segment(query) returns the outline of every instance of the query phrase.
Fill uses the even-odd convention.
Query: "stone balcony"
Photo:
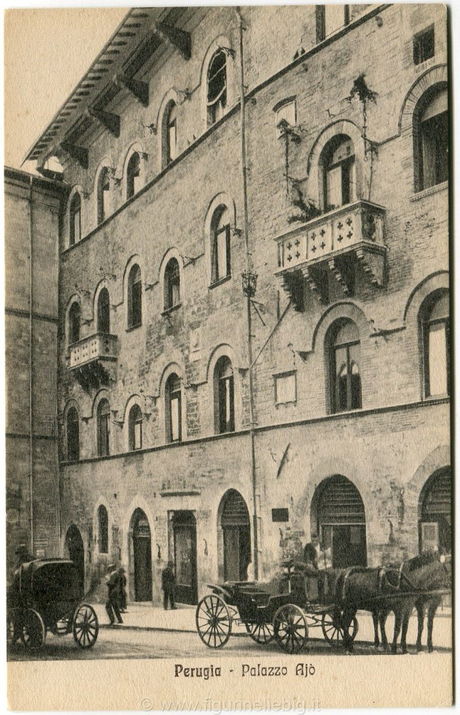
[[[105,333],[97,333],[86,337],[71,345],[69,349],[68,366],[84,389],[97,388],[102,385],[106,385],[111,381],[115,380],[115,372],[118,349],[118,341],[117,336]]]
[[[385,281],[387,249],[384,242],[384,229],[385,209],[381,206],[362,199],[331,211],[315,218],[276,238],[278,245],[278,267],[276,273],[282,280],[283,286],[290,296],[296,309],[302,310],[304,284],[306,283],[324,304],[328,302],[326,272],[330,272],[340,285],[345,295],[353,294],[355,269],[357,265],[361,266],[369,281],[376,286],[383,286]]]

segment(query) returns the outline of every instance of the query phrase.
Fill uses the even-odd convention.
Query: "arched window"
[[[97,430],[98,456],[108,456],[110,453],[110,406],[107,399],[103,399],[98,403],[97,414]]]
[[[179,264],[176,258],[171,258],[168,262],[165,270],[164,279],[164,309],[167,310],[179,305],[180,301],[180,273]]]
[[[217,362],[214,373],[214,389],[215,411],[215,418],[216,432],[221,433],[232,432],[235,428],[234,405],[234,375],[231,361],[228,357],[222,356]]]
[[[104,554],[108,553],[108,513],[106,507],[101,504],[98,509],[98,542],[99,552]]]
[[[423,349],[423,361],[425,396],[445,395],[450,394],[450,355],[449,350],[450,342],[449,296],[447,291],[439,291],[426,299],[422,307],[421,318]]]
[[[104,166],[99,175],[97,190],[97,210],[98,224],[103,222],[109,214],[110,183],[110,173],[108,168]]]
[[[81,199],[79,193],[75,193],[70,203],[69,218],[69,244],[72,246],[81,239]]]
[[[347,135],[338,135],[329,141],[322,152],[321,162],[323,170],[323,202],[324,210],[328,211],[356,200],[355,161],[353,141]]]
[[[164,164],[165,166],[172,162],[177,156],[177,105],[172,100],[168,105],[165,113],[164,128]]]
[[[127,200],[137,193],[141,187],[141,159],[138,152],[134,152],[130,158],[128,164],[126,182],[127,180],[126,194]]]
[[[421,100],[414,114],[414,152],[415,174],[415,189],[420,191],[448,180],[448,153],[449,133],[447,88],[441,89],[437,88],[427,92]]]
[[[141,271],[139,266],[136,264],[131,267],[128,278],[128,327],[131,328],[140,326],[142,322],[142,294]]]
[[[332,413],[361,408],[362,404],[360,369],[360,341],[357,326],[350,320],[339,320],[331,328],[329,334],[330,384],[330,395],[331,409]]]
[[[110,334],[110,301],[108,289],[104,287],[101,290],[98,297],[97,310],[97,331],[101,333]]]
[[[231,275],[231,257],[230,234],[230,217],[228,209],[224,206],[220,206],[215,212],[211,224],[211,277],[212,283],[217,282]]]
[[[129,450],[137,450],[142,448],[142,427],[143,417],[142,412],[139,406],[136,404],[131,407],[128,420],[129,424]]]
[[[207,79],[207,99],[208,121],[208,126],[210,126],[219,120],[222,116],[227,103],[227,67],[225,50],[218,50],[213,56],[208,68]]]
[[[69,312],[69,344],[74,344],[80,340],[81,309],[79,302],[74,302],[71,306]]]
[[[169,376],[166,385],[165,395],[166,399],[166,433],[168,442],[182,441],[182,410],[181,383],[180,378],[174,373]]]
[[[67,412],[66,425],[67,449],[67,459],[70,461],[79,461],[79,417],[77,409],[75,407],[71,407]]]

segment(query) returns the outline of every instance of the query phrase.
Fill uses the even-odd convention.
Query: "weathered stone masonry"
[[[81,192],[82,239],[69,247],[69,210],[64,213],[60,242],[58,408],[62,430],[61,446],[62,551],[71,527],[81,535],[87,587],[98,581],[106,563],[115,559],[128,565],[131,598],[140,594],[139,555],[147,545],[155,601],[159,596],[159,573],[177,547],[195,550],[188,566],[196,573],[194,600],[209,581],[224,577],[237,548],[225,528],[225,494],[235,489],[247,505],[252,550],[254,533],[253,513],[257,512],[259,577],[269,577],[283,556],[308,541],[313,531],[330,528],[318,512],[322,488],[338,475],[353,484],[361,497],[365,526],[358,521],[351,540],[365,537],[365,559],[370,565],[418,552],[424,489],[449,468],[449,395],[427,395],[424,377],[422,316],[426,299],[448,289],[448,198],[447,181],[418,192],[414,187],[414,125],[427,92],[440,92],[447,84],[445,9],[438,5],[351,6],[350,22],[319,42],[316,6],[244,7],[248,236],[250,262],[258,277],[252,309],[254,458],[251,462],[248,343],[241,275],[247,268],[240,150],[239,21],[234,8],[153,9],[138,21],[143,29],[154,16],[190,34],[191,58],[178,46],[162,42],[134,73],[149,89],[149,103],[137,101],[127,89],[106,95],[104,110],[122,117],[118,138],[100,123],[87,122],[73,142],[89,151],[86,169],[56,142],[51,147],[61,162],[70,193]],[[384,221],[381,254],[367,243],[360,254],[338,250],[322,263],[292,267],[279,262],[279,251],[304,240],[310,225],[291,222],[296,185],[319,210],[318,232],[329,214],[323,203],[325,155],[338,136],[350,138],[354,152],[353,217],[361,209]],[[80,341],[97,333],[97,294],[104,286],[110,293],[110,333],[116,337],[116,358],[110,365],[110,384],[84,390],[70,365],[68,326],[70,305],[77,300],[81,309]],[[328,342],[338,320],[356,325],[360,350],[361,408],[334,413]],[[215,368],[221,356],[231,359],[234,384],[234,431],[216,436]],[[214,210],[226,205],[230,218],[231,275],[213,285],[211,239]],[[218,48],[225,48],[228,97],[221,118],[208,128],[206,114],[208,65]],[[167,380],[173,372],[181,378],[182,442],[167,444]],[[138,264],[142,278],[142,324],[127,329],[129,270]],[[177,156],[164,167],[164,112],[172,99],[177,105]],[[110,400],[110,457],[97,457],[97,410],[101,398]],[[170,257],[179,261],[180,305],[164,311],[165,268]],[[97,226],[97,178],[102,166],[112,167],[108,218]],[[79,413],[80,460],[67,460],[65,422],[71,404]],[[276,130],[276,108],[285,100],[295,101],[295,141]],[[413,36],[434,25],[435,55],[414,65]],[[142,189],[126,201],[126,167],[133,150],[140,154]],[[137,403],[142,411],[142,450],[129,450],[129,409]],[[295,374],[295,398],[275,403],[275,375]],[[364,127],[363,103],[349,94],[361,74],[377,99],[367,103]],[[108,553],[101,553],[98,513],[101,504],[108,512]],[[232,534],[240,540],[245,517],[241,508]],[[331,226],[339,223],[341,208],[331,210]],[[252,576],[255,556],[252,551],[247,576]]]

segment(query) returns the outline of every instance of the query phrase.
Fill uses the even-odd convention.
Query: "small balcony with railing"
[[[118,340],[117,336],[106,333],[99,332],[81,339],[69,346],[68,367],[84,389],[108,384],[115,379],[115,375],[118,351]]]
[[[369,201],[359,200],[330,211],[312,219],[276,238],[278,246],[278,265],[276,273],[282,280],[283,286],[290,296],[297,310],[302,310],[304,287],[306,283],[322,303],[328,303],[326,272],[330,272],[341,287],[345,295],[352,295],[354,288],[354,278],[357,266],[361,266],[367,279],[376,286],[383,286],[385,281],[387,248],[384,242],[384,230],[385,208]]]

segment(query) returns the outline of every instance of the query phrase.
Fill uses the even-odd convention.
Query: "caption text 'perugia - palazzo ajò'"
[[[59,540],[40,543],[45,555],[68,554],[79,563],[87,590],[98,583],[113,560],[126,566],[132,600],[159,600],[161,571],[171,557],[176,563],[178,600],[194,604],[208,581],[270,577],[284,557],[297,553],[315,532],[331,550],[333,566],[376,565],[428,549],[451,550],[451,484],[449,426],[448,76],[446,7],[439,5],[359,5],[334,6],[133,8],[29,153],[43,173],[65,187],[59,234],[58,376],[57,385]],[[50,169],[52,155],[61,162],[62,177]]]

